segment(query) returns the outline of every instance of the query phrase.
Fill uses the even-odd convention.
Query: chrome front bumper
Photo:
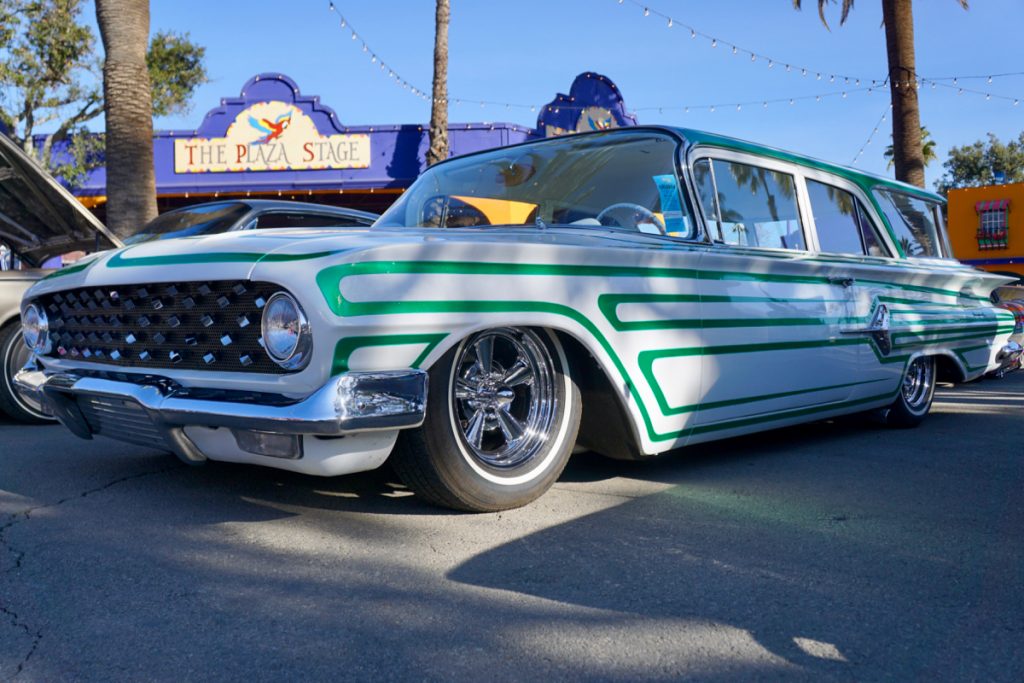
[[[128,381],[64,373],[46,374],[31,364],[14,377],[19,389],[43,402],[56,418],[77,436],[90,440],[96,432],[123,441],[158,447],[160,439],[185,462],[198,463],[207,459],[186,434],[185,427],[220,427],[231,429],[241,445],[240,434],[331,437],[371,431],[411,428],[421,425],[425,416],[427,373],[421,370],[374,372],[350,372],[332,378],[321,388],[302,400],[290,400],[282,396],[186,389],[165,378],[139,375]],[[278,457],[301,457],[301,448],[298,454]]]

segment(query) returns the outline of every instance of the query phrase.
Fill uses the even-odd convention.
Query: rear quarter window
[[[939,207],[938,202],[930,201],[898,191],[885,189],[874,189],[874,195],[893,230],[896,240],[908,257],[941,258],[945,256],[939,225],[938,211]]]

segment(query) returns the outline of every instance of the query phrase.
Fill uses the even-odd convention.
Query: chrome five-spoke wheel
[[[432,503],[469,511],[491,511],[521,506],[537,498],[555,482],[572,451],[580,421],[580,398],[563,349],[556,335],[528,328],[502,327],[475,333],[453,348],[429,369],[429,393],[426,420],[420,429],[403,432],[401,443],[391,459],[395,470],[417,494]]]
[[[934,384],[934,363],[929,358],[919,357],[912,362],[907,370],[901,387],[902,397],[910,409],[916,412],[926,407],[931,399],[931,394]]]
[[[450,393],[453,401],[452,412],[470,454],[483,465],[495,468],[512,468],[526,463],[540,453],[549,437],[558,407],[555,384],[555,363],[545,346],[534,334],[510,329],[498,329],[477,334],[463,347],[455,365],[454,386]]]
[[[899,427],[910,427],[917,426],[929,412],[933,398],[936,379],[936,366],[934,357],[919,356],[909,363],[904,373],[897,398],[888,410],[887,420],[888,424]]]

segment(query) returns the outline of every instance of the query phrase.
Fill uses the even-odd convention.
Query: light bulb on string
[[[667,26],[668,28],[672,28],[673,26],[673,20],[670,16],[667,22]]]
[[[643,16],[645,17],[649,16],[650,12],[650,10],[646,7],[644,7],[643,10]]]

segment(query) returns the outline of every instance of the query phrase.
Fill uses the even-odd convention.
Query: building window
[[[979,250],[1004,249],[1008,248],[1008,222],[1009,200],[978,201],[976,208],[979,218],[979,227],[977,235]]]

